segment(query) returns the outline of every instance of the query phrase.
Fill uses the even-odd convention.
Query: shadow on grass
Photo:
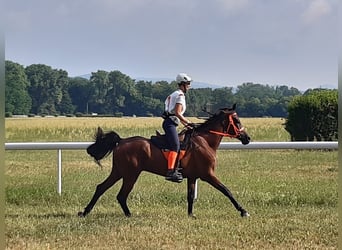
[[[11,218],[15,218],[24,217],[22,216],[29,218],[41,219],[58,218],[72,218],[73,216],[72,214],[64,213],[50,213],[46,214],[26,214],[28,215],[20,214],[6,214],[6,216],[4,217]]]
[[[91,219],[93,220],[100,219],[98,220],[105,219],[121,219],[119,220],[125,219],[129,220],[130,219],[138,219],[149,218],[150,214],[141,213],[133,214],[132,213],[132,217],[127,217],[121,212],[96,212],[89,214],[85,217],[80,217],[78,216],[78,212],[72,213],[57,212],[55,213],[37,214],[11,213],[13,214],[8,213],[4,216],[7,218],[12,219],[22,218],[24,217],[34,219],[51,219],[55,218],[66,219],[73,219],[78,218],[81,220]]]

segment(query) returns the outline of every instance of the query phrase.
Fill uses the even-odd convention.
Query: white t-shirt
[[[177,103],[181,104],[182,106],[181,114],[185,114],[184,113],[186,109],[186,105],[185,96],[182,90],[179,89],[175,91],[170,95],[166,98],[165,103],[165,111],[166,111],[172,114],[175,114],[175,107]],[[179,120],[176,116],[170,116],[171,119],[177,124],[179,124],[180,121]]]

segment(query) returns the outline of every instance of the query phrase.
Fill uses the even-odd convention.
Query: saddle
[[[152,144],[161,149],[163,153],[165,158],[167,159],[168,154],[170,150],[168,144],[167,139],[165,134],[162,134],[158,131],[156,131],[156,135],[151,136],[150,140]],[[186,150],[189,146],[190,142],[190,138],[192,134],[192,130],[185,130],[187,131],[183,131],[178,134],[180,142],[180,146],[179,159],[180,160],[185,156]]]

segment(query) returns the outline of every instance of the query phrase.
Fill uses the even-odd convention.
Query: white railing
[[[5,150],[57,150],[57,174],[58,178],[57,189],[58,194],[61,194],[62,190],[62,150],[83,150],[87,148],[93,142],[16,142],[12,143],[5,143]],[[268,149],[338,149],[338,141],[330,142],[323,141],[325,142],[252,142],[247,145],[243,145],[239,142],[221,142],[219,149],[222,150],[261,149],[263,150]],[[197,198],[197,191],[195,195]],[[196,186],[196,192],[197,190],[197,184]]]
[[[319,142],[314,141],[310,142],[252,142],[247,145],[244,145],[239,142],[222,142],[219,147],[219,149],[231,150],[234,149],[338,149],[338,142],[336,141],[332,142],[324,141]]]
[[[57,185],[57,191],[61,196],[62,190],[62,150],[83,150],[87,148],[88,146],[92,144],[92,142],[16,142],[12,143],[5,143],[5,150],[57,150],[57,180],[58,178]]]

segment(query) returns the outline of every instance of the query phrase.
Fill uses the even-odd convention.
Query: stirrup
[[[168,170],[168,173],[167,173],[165,178],[166,180],[179,183],[182,182],[183,178],[182,174],[175,169],[176,170]]]

